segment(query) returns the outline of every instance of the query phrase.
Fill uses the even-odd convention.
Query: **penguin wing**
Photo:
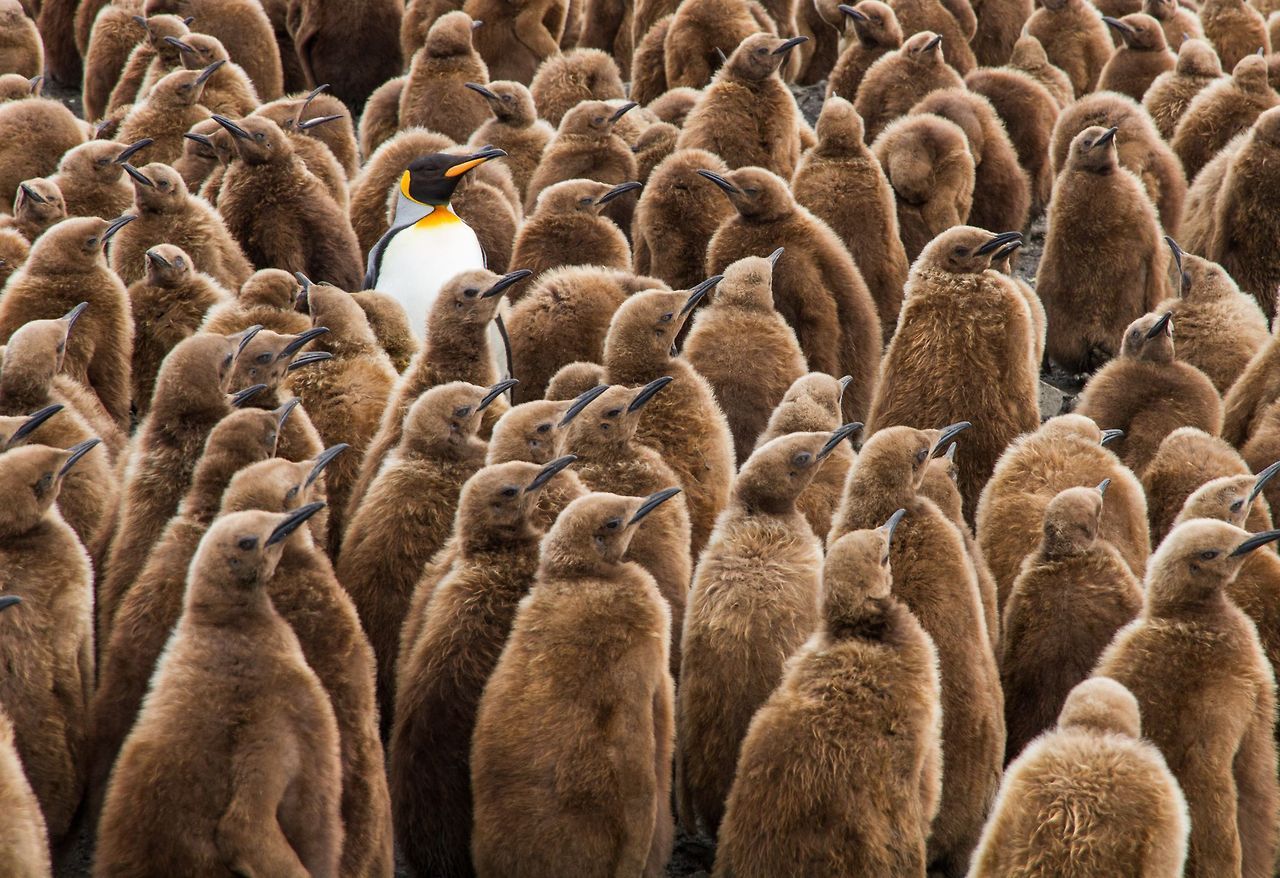
[[[366,273],[364,283],[365,289],[376,289],[376,284],[380,273],[381,263],[386,250],[394,236],[400,232],[414,225],[416,221],[399,224],[391,228],[381,236],[370,251],[368,256]]]

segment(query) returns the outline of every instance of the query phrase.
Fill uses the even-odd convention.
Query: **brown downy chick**
[[[1049,62],[1066,73],[1070,80],[1076,97],[1080,97],[1096,89],[1102,71],[1114,51],[1112,40],[1096,6],[1086,0],[1050,0],[1032,14],[1025,26],[1027,34],[1037,39],[1042,45]]]
[[[795,99],[782,81],[778,71],[787,61],[792,50],[808,38],[804,37],[781,38],[765,32],[745,38],[731,54],[684,123],[677,147],[704,149],[720,156],[730,168],[761,167],[788,179],[793,175],[801,153],[800,130],[803,124]]]
[[[604,368],[597,363],[574,362],[565,365],[554,375],[547,386],[546,399],[559,401],[572,400],[604,383]]]
[[[421,569],[444,544],[449,535],[461,485],[484,465],[485,443],[476,436],[483,410],[506,389],[503,383],[490,390],[458,381],[429,389],[409,408],[398,444],[357,506],[353,506],[336,571],[339,579],[355,603],[377,659],[378,694],[384,732],[391,730],[396,666],[402,623]]]
[[[1177,267],[1176,297],[1159,304],[1155,310],[1172,313],[1178,332],[1175,354],[1178,359],[1198,368],[1212,381],[1218,392],[1225,395],[1233,384],[1245,371],[1250,361],[1269,341],[1268,321],[1253,297],[1243,293],[1221,266],[1193,254],[1185,253],[1170,236],[1165,238]]]
[[[1117,631],[1139,616],[1143,601],[1140,584],[1116,548],[1098,534],[1108,481],[1103,481],[1097,488],[1073,487],[1062,492],[1046,506],[1041,544],[1024,561],[1005,606],[1000,665],[1007,731],[1006,764],[1019,756],[1030,741],[1052,726],[1071,690],[1088,677],[1099,657]]]
[[[170,166],[154,162],[139,169],[127,164],[125,168],[135,187],[133,214],[139,220],[123,230],[111,249],[111,266],[125,283],[133,283],[145,277],[146,252],[157,245],[171,244],[182,248],[200,269],[228,288],[237,288],[248,279],[253,269],[222,216],[203,199],[190,193],[180,174]]]
[[[1250,468],[1256,468],[1260,471],[1266,466],[1268,460],[1280,459],[1280,406],[1273,402],[1262,412],[1252,436],[1241,448],[1240,455]],[[1280,484],[1269,482],[1265,490],[1268,504],[1280,510]],[[1254,530],[1266,529],[1251,516],[1247,529]]]
[[[868,70],[881,57],[900,48],[903,40],[902,29],[892,7],[877,0],[864,0],[856,5],[842,4],[837,10],[849,22],[843,26],[847,37],[851,28],[854,33],[842,51],[828,79],[827,99],[838,95],[850,101],[856,96],[859,87]]]
[[[1189,825],[1185,797],[1157,748],[1141,738],[1139,706],[1131,692],[1107,677],[1093,677],[1079,684],[1068,696],[1055,727],[1032,743],[1009,767],[972,866],[973,878],[992,878],[1044,868],[1047,874],[1118,874],[1126,872],[1168,878],[1183,875]],[[1072,814],[1070,826],[1055,821],[1055,815]]]
[[[998,786],[1005,741],[1003,704],[997,668],[986,627],[977,581],[958,528],[932,502],[918,492],[931,456],[946,449],[954,436],[968,425],[962,422],[936,431],[894,426],[870,435],[850,473],[841,506],[827,539],[829,547],[850,531],[877,527],[899,509],[907,509],[891,548],[894,596],[905,603],[935,641],[942,673],[942,742],[944,766],[941,805],[933,822],[927,860],[931,869],[961,875],[977,842],[989,803]]]
[[[1178,54],[1183,43],[1189,39],[1204,39],[1204,34],[1197,11],[1183,6],[1176,0],[1143,0],[1142,11],[1156,20],[1163,31],[1167,43],[1171,50]]]
[[[865,140],[871,144],[893,120],[904,114],[930,91],[943,88],[963,88],[961,76],[944,59],[940,47],[943,39],[931,31],[923,31],[908,38],[901,47],[877,60],[867,72],[858,88],[854,104],[865,123]]]
[[[1022,238],[1017,231],[997,235],[964,225],[941,234],[925,250],[912,268],[897,332],[887,350],[868,422],[869,433],[890,426],[970,420],[975,425],[957,457],[959,484],[967,515],[974,516],[981,492],[1008,444],[1018,436],[1038,427],[1038,363],[1033,362],[1033,322],[1024,297],[1009,278],[988,269],[995,251]],[[977,364],[985,364],[985,375]]]
[[[1146,92],[1157,77],[1176,68],[1176,57],[1170,50],[1159,22],[1151,16],[1141,13],[1135,13],[1119,18],[1104,16],[1104,22],[1119,34],[1122,41],[1100,74],[1098,89],[1112,91],[1127,95],[1135,100],[1142,101]]]
[[[133,406],[139,418],[144,418],[149,407],[157,373],[163,359],[177,343],[198,331],[210,309],[231,299],[226,290],[207,274],[198,271],[185,251],[175,245],[161,244],[147,250],[144,257],[145,276],[132,284],[127,291],[135,330],[131,372]]]
[[[720,187],[736,210],[719,228],[707,251],[707,270],[720,271],[741,258],[768,254],[783,246],[787,255],[777,264],[772,283],[775,307],[795,331],[810,370],[853,376],[853,382],[843,398],[845,417],[851,420],[864,417],[870,406],[880,356],[882,335],[875,305],[859,271],[838,237],[825,223],[796,203],[785,181],[762,169],[746,168],[719,175],[706,170],[699,172]]]
[[[1021,230],[1027,225],[1031,199],[1030,179],[1019,163],[1017,155],[1007,131],[990,101],[963,88],[933,91],[911,109],[911,115],[930,113],[952,121],[964,131],[975,166],[973,200],[967,219],[968,224],[988,230],[1001,229]]]
[[[26,99],[40,94],[43,84],[44,76],[26,77],[13,73],[0,74],[0,102],[7,102]]]
[[[463,144],[488,117],[488,107],[481,97],[467,92],[463,87],[468,82],[487,82],[488,70],[472,42],[473,29],[484,26],[484,21],[477,24],[465,12],[453,11],[441,16],[430,26],[424,46],[413,57],[406,82],[401,92],[398,118],[400,128],[418,126],[439,132]]]
[[[1044,354],[1047,338],[1047,318],[1043,304],[1030,284],[1024,279],[1016,274],[1013,265],[1013,258],[1023,242],[1015,240],[994,253],[992,260],[992,269],[1009,278],[1015,287],[1023,296],[1028,306],[1032,321],[1032,357],[1033,367],[1038,369],[1044,360]]]
[[[681,128],[690,113],[695,107],[701,96],[701,91],[690,87],[677,87],[666,91],[661,95],[645,104],[645,109],[653,113],[659,120]]]
[[[22,599],[21,613],[6,613],[0,626],[0,652],[7,672],[0,679],[0,708],[13,724],[17,750],[46,822],[51,844],[59,845],[66,836],[84,790],[86,765],[82,757],[89,729],[89,700],[93,688],[94,658],[92,569],[87,553],[54,506],[63,479],[100,441],[93,438],[66,450],[31,444],[0,454],[0,480],[5,485],[6,509],[0,524],[3,541],[0,595]]]
[[[390,766],[396,821],[407,861],[418,874],[471,874],[471,803],[469,749],[477,705],[509,635],[518,607],[534,583],[539,563],[539,541],[544,533],[533,521],[538,498],[549,481],[575,459],[570,455],[541,466],[525,462],[500,463],[482,468],[462,486],[455,529],[458,535],[455,567],[441,580],[423,613],[418,636],[402,645]]]
[[[19,0],[3,0],[0,4],[0,70],[12,72],[28,78],[44,74],[44,47],[35,22],[28,14]]]
[[[733,208],[723,197],[715,184],[699,175],[698,171],[707,169],[723,176],[729,169],[718,156],[704,150],[677,149],[653,170],[636,206],[631,234],[634,251],[634,268],[639,273],[656,275],[673,288],[690,288],[705,277],[705,255],[710,241],[723,221],[733,213]]]
[[[216,37],[201,33],[193,33],[181,38],[176,37],[166,38],[180,50],[180,64],[188,70],[201,70],[218,61],[224,62],[205,83],[200,102],[211,112],[230,116],[236,118],[254,111],[261,103],[252,81],[242,67],[232,61],[225,47]]]
[[[33,242],[51,226],[68,217],[64,198],[53,178],[41,178],[20,182],[14,202],[12,216],[0,216],[0,229],[16,231],[28,241]]]
[[[495,424],[486,455],[486,465],[518,461],[545,465],[555,458],[560,436],[569,425],[564,420],[574,402],[546,400],[536,400],[512,407]],[[534,525],[541,531],[549,530],[561,512],[574,500],[588,492],[582,481],[572,469],[565,469],[555,473],[539,492],[531,515]],[[431,567],[439,568],[439,561],[433,561]],[[599,392],[593,387],[590,393]]]
[[[354,178],[360,169],[359,149],[352,113],[340,99],[327,93],[328,84],[321,84],[307,92],[288,95],[257,108],[258,115],[268,115],[286,130],[302,132],[324,144],[337,160],[349,178]]]
[[[1241,60],[1232,70],[1231,75],[1207,86],[1190,102],[1171,139],[1171,146],[1182,162],[1188,179],[1193,179],[1208,162],[1230,141],[1239,134],[1249,129],[1263,112],[1280,104],[1280,98],[1268,83],[1266,58],[1250,54]]]
[[[309,136],[312,130],[321,128],[346,117],[337,115],[320,117],[296,124],[295,113],[288,107],[289,102],[284,101],[261,107],[254,111],[252,116],[271,119],[284,131],[295,156],[300,160],[304,169],[322,183],[325,190],[345,214],[349,205],[348,181],[346,171],[330,148],[317,137]],[[222,181],[217,181],[217,192],[202,193],[214,204],[220,196]],[[234,139],[223,130],[229,141]]]
[[[1162,246],[1160,224],[1139,178],[1120,165],[1114,140],[1118,129],[1093,126],[1081,131],[1072,142],[1069,156],[1057,182],[1048,213],[1049,231],[1036,279],[1036,290],[1055,329],[1048,337],[1047,354],[1052,361],[1073,372],[1091,372],[1119,353],[1125,326],[1168,297],[1167,254]]]
[[[571,450],[579,459],[574,471],[589,491],[644,497],[678,482],[678,475],[654,449],[635,439],[644,407],[674,379],[664,376],[639,389],[613,386],[597,394],[586,393],[565,412],[567,421],[557,447],[564,452]],[[681,642],[687,595],[692,575],[689,510],[683,496],[665,503],[643,530],[633,538],[625,557],[648,570],[670,610],[671,628],[666,634],[670,645],[670,663],[673,679],[680,678]]]
[[[1118,634],[1101,659],[1094,673],[1114,679],[1132,690],[1142,710],[1144,735],[1161,750],[1187,798],[1191,820],[1188,874],[1209,876],[1223,874],[1267,875],[1273,868],[1277,835],[1275,759],[1275,683],[1252,622],[1227,598],[1227,590],[1250,553],[1276,540],[1280,532],[1270,531],[1254,536],[1228,523],[1200,519],[1177,526],[1152,557],[1145,582],[1146,601],[1141,617]],[[1212,749],[1197,745],[1212,740]]]
[[[214,306],[207,315],[202,331],[228,335],[257,324],[285,335],[304,332],[311,325],[308,317],[294,309],[300,285],[292,275],[279,269],[265,269],[255,273],[241,286],[233,301]]]
[[[125,286],[108,267],[104,251],[113,236],[134,219],[126,216],[110,221],[97,218],[74,218],[62,221],[39,239],[22,268],[11,277],[0,305],[0,339],[7,339],[23,324],[33,319],[61,317],[82,302],[88,305],[77,319],[78,329],[67,342],[61,371],[94,392],[107,412],[122,430],[129,427],[130,368],[133,328]]]
[[[626,182],[616,185],[588,180],[570,180],[556,183],[543,190],[527,220],[521,223],[510,262],[536,277],[554,268],[571,265],[594,265],[622,270],[630,270],[631,255],[625,234],[604,212],[613,200],[641,188],[639,182]],[[513,298],[521,298],[517,290]]]
[[[691,0],[691,2],[673,3],[665,10],[674,13],[663,42],[662,58],[656,59],[663,67],[664,88],[687,87],[703,89],[711,83],[727,57],[750,36],[763,32],[774,32],[776,27],[761,6],[738,0]]]
[[[1075,94],[1071,79],[1064,71],[1050,62],[1044,47],[1037,38],[1028,33],[1022,33],[1013,47],[1013,51],[1008,63],[1010,69],[1026,74],[1049,91],[1060,107],[1064,107],[1074,100]]]
[[[242,65],[263,100],[274,100],[280,96],[283,88],[281,59],[275,43],[271,21],[263,9],[276,5],[270,0],[266,3],[255,3],[248,0],[145,0],[148,15],[160,13],[191,16],[201,32],[214,36],[224,45],[229,55]],[[303,33],[298,33],[296,43],[303,48]],[[309,10],[303,10],[301,14],[305,19]]]
[[[177,160],[185,150],[183,136],[195,124],[210,117],[210,111],[200,101],[204,85],[224,62],[214,62],[200,71],[180,69],[168,74],[155,85],[141,102],[134,105],[120,125],[117,137],[122,141],[131,142],[146,136],[154,139],[148,156],[157,162],[171,163]]]
[[[893,190],[878,160],[864,142],[862,121],[847,99],[832,95],[825,100],[816,128],[818,144],[801,159],[791,186],[797,202],[830,225],[850,252],[875,302],[885,342],[891,338],[901,308],[902,292],[909,268],[899,231]]]
[[[95,216],[106,219],[113,219],[129,210],[134,202],[134,189],[125,175],[123,165],[152,142],[148,137],[130,144],[107,140],[91,140],[68,151],[62,158],[53,179],[64,199],[67,214],[71,216]]]
[[[1167,311],[1164,315],[1148,314],[1135,321],[1126,329],[1120,356],[1089,379],[1077,402],[1076,411],[1100,424],[1126,431],[1115,444],[1116,454],[1135,472],[1141,473],[1156,452],[1161,440],[1175,429],[1185,426],[1199,427],[1214,436],[1222,429],[1222,402],[1211,381],[1195,367],[1175,359],[1172,316]]]
[[[60,101],[33,96],[26,99],[0,103],[0,207],[4,211],[15,199],[19,183],[24,180],[52,175],[64,153],[87,140],[82,124]]]
[[[346,289],[361,289],[363,278],[359,247],[349,220],[317,177],[308,172],[284,132],[273,121],[253,115],[236,122],[218,116],[218,122],[234,136],[239,158],[227,168],[217,206],[233,236],[239,241],[248,259],[258,268],[275,267],[303,273]]]
[[[787,664],[786,676],[751,723],[720,835],[715,876],[763,876],[781,874],[796,866],[832,875],[921,874],[927,869],[926,837],[940,802],[942,772],[940,687],[936,648],[920,623],[894,594],[889,561],[891,541],[902,511],[878,528],[853,532],[832,545],[824,570],[824,593],[817,632]],[[835,840],[811,832],[814,821],[859,827]],[[768,820],[770,833],[759,833],[760,820]]]
[[[890,124],[870,146],[881,165],[895,195],[900,236],[908,260],[913,262],[934,238],[951,227],[965,224],[973,204],[975,165],[964,130],[950,121],[931,114],[903,116]]]
[[[754,714],[783,678],[786,660],[808,640],[818,626],[822,589],[822,546],[797,507],[797,501],[857,426],[852,423],[833,432],[796,432],[763,443],[744,464],[735,481],[731,499],[699,561],[684,620],[682,673],[677,712],[680,757],[677,772],[677,799],[681,823],[690,834],[698,831],[699,822],[713,838],[720,826],[733,781],[740,748]]]
[[[602,361],[605,383],[640,386],[665,376],[675,379],[670,387],[643,408],[636,439],[653,448],[680,478],[689,510],[691,527],[691,559],[698,558],[709,537],[717,517],[728,501],[734,470],[733,438],[708,382],[684,359],[670,356],[674,339],[691,311],[720,278],[716,276],[689,291],[671,292],[652,290],[634,294],[616,311],[605,342]]]
[[[1198,13],[1205,34],[1220,58],[1224,69],[1233,69],[1240,60],[1261,50],[1264,56],[1271,53],[1271,46],[1264,16],[1258,9],[1241,0],[1205,0]]]
[[[404,4],[395,0],[367,0],[336,5],[308,0],[299,4],[290,4],[287,20],[305,87],[314,87],[323,83],[332,83],[333,95],[355,111],[362,107],[378,86],[401,72],[410,60],[408,55],[401,57],[399,37],[404,13]],[[300,20],[293,18],[294,10],[300,9]]]
[[[1154,80],[1142,99],[1143,106],[1148,112],[1162,137],[1169,141],[1173,139],[1177,126],[1198,94],[1223,75],[1220,61],[1210,45],[1202,39],[1191,39],[1183,42],[1178,51],[1177,61],[1173,70],[1162,74]]]
[[[115,79],[109,86],[109,95],[101,112],[94,114],[118,122],[129,113],[133,105],[144,100],[149,92],[161,78],[180,67],[179,54],[176,48],[163,40],[167,36],[181,37],[189,34],[189,29],[184,19],[174,15],[154,15],[148,18],[138,13],[132,17],[135,38]],[[139,13],[143,12],[142,3],[136,3],[132,6]],[[94,73],[100,76],[109,71],[100,69]],[[90,85],[87,71],[86,86]]]
[[[244,387],[262,384],[264,388],[244,403],[245,408],[276,410],[283,406],[295,406],[293,414],[281,424],[275,455],[290,462],[303,462],[317,457],[324,449],[323,441],[300,401],[282,388],[286,377],[300,369],[307,368],[332,360],[333,355],[326,351],[302,351],[312,341],[328,332],[327,327],[315,327],[296,335],[285,335],[264,329],[255,334],[238,355],[232,377],[232,386]],[[322,510],[309,521],[309,528],[321,543],[326,541],[328,518],[327,510]]]
[[[640,0],[637,9],[633,10],[633,25],[637,39],[634,45],[630,78],[629,96],[648,108],[661,96],[671,91],[666,78],[665,57],[666,53],[665,42],[674,19],[674,13],[668,0]],[[662,6],[659,17],[651,26],[641,30],[639,16],[647,7]],[[691,86],[676,86],[681,89],[688,89],[699,95],[702,89]]]
[[[391,295],[374,290],[364,290],[351,294],[364,311],[370,326],[383,350],[388,356],[397,373],[403,373],[420,347],[403,305]]]
[[[668,157],[675,152],[680,134],[680,129],[674,125],[663,122],[655,122],[647,127],[637,140],[632,148],[636,158],[638,179],[642,182],[647,182],[656,168]]]
[[[28,780],[15,744],[15,730],[8,717],[0,710],[0,802],[9,816],[6,837],[0,844],[0,856],[18,878],[48,878],[52,875],[46,824],[37,799]],[[0,596],[0,611],[11,609],[22,601],[18,596]]]
[[[564,0],[525,0],[518,5],[485,0],[467,0],[462,7],[472,18],[485,23],[473,37],[477,51],[486,64],[493,79],[509,79],[529,85],[535,78],[535,71],[541,72],[543,63],[569,62],[568,57],[561,57],[559,42],[564,32],[568,3]],[[596,52],[600,59],[582,58],[577,62],[588,68],[608,63],[616,76],[616,68],[607,54]],[[544,113],[543,117],[555,124],[559,122]],[[579,55],[587,50],[578,49]]]
[[[320,505],[311,503],[289,513],[243,512],[224,516],[210,527],[193,559],[182,616],[157,669],[150,694],[113,772],[98,830],[95,872],[105,876],[152,871],[189,875],[233,863],[237,869],[276,874],[301,869],[311,874],[337,874],[343,838],[340,808],[342,780],[338,729],[327,693],[306,660],[297,635],[272,604],[268,588],[288,538]],[[233,722],[237,734],[227,735],[227,722]],[[264,824],[277,830],[264,835]]]
[[[210,118],[196,125],[184,135],[183,154],[171,166],[180,173],[189,190],[199,192],[210,178],[216,175],[219,188],[221,178],[225,171],[225,165],[230,159],[230,154],[219,146],[218,140],[224,140],[228,151],[231,146],[230,138],[218,124]]]
[[[538,117],[531,93],[525,85],[514,81],[496,81],[485,84],[469,82],[464,85],[484,98],[493,117],[482,122],[472,135],[469,144],[475,147],[491,145],[506,152],[504,163],[510,171],[522,202],[527,198],[529,186],[547,145],[555,133],[549,124]]]
[[[594,493],[573,502],[542,542],[539,572],[529,598],[520,605],[506,646],[489,679],[477,709],[471,756],[471,780],[474,813],[472,851],[477,875],[505,875],[520,871],[520,863],[537,862],[554,875],[573,870],[582,862],[599,863],[610,872],[655,878],[663,874],[674,834],[669,804],[673,731],[673,686],[667,667],[669,613],[650,576],[640,566],[622,560],[638,525],[676,491],[669,489],[646,499]],[[629,795],[623,800],[599,783],[599,772],[625,780]],[[543,724],[548,734],[532,736],[517,732],[531,722]],[[613,720],[603,726],[594,720],[602,709]]]
[[[627,103],[616,109],[602,101],[590,101],[579,105],[566,113],[555,135],[549,143],[527,188],[525,210],[531,213],[537,209],[541,194],[555,184],[572,179],[587,179],[609,185],[618,185],[636,178],[636,163],[629,145],[617,132],[617,124],[635,104]],[[624,229],[629,229],[633,203],[628,199],[609,210],[609,216]],[[581,259],[574,263],[585,263],[591,260]]]
[[[529,86],[540,117],[558,127],[566,114],[578,104],[589,101],[625,100],[626,94],[620,72],[613,58],[600,50],[585,48],[578,48],[549,57],[539,67]],[[508,77],[523,82],[519,77]],[[495,71],[494,78],[500,78]]]
[[[140,26],[136,19],[142,11],[142,3],[137,0],[112,0],[92,19],[88,14],[93,4],[89,3],[80,4],[79,11],[86,19],[86,47],[84,53],[84,71],[82,81],[82,95],[84,115],[86,119],[101,119],[108,113],[111,93],[121,80],[135,50],[145,35],[145,28]]]
[[[978,24],[974,6],[967,2],[928,0],[894,0],[893,8],[904,34],[912,35],[924,32],[930,32],[942,37],[941,52],[946,62],[962,76],[966,75],[978,65],[969,41],[974,37]]]
[[[794,331],[774,308],[772,272],[779,258],[786,258],[781,247],[768,258],[745,257],[727,266],[709,305],[698,310],[683,347],[683,356],[708,381],[724,413],[734,438],[735,458],[746,461],[770,417],[792,383],[807,373],[807,365]],[[739,347],[725,342],[732,339],[751,340],[748,346]],[[643,493],[640,489],[620,493]]]
[[[399,103],[408,74],[387,81],[372,93],[361,114],[358,130],[360,154],[371,156],[399,131]],[[404,164],[399,167],[403,170]]]

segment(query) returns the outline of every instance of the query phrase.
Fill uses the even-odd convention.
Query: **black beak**
[[[242,331],[241,336],[238,342],[237,352],[237,356],[241,353],[254,336],[264,328],[261,324],[255,324]]]
[[[148,187],[154,187],[153,181],[142,172],[127,162],[123,162],[123,168],[130,177],[139,184]]]
[[[630,527],[635,525],[669,499],[680,493],[681,489],[676,487],[672,487],[657,492],[648,496],[640,506],[626,525]]]
[[[891,546],[894,533],[906,514],[906,508],[901,508],[894,512],[882,527],[886,532],[886,542]]]
[[[479,94],[488,100],[499,101],[499,96],[494,93],[482,84],[468,82],[463,85],[469,89]]]
[[[273,530],[262,547],[266,548],[281,542],[287,538],[303,524],[327,505],[322,501],[317,501],[301,507],[289,513]]]
[[[638,103],[634,102],[627,102],[617,109],[609,118],[609,121],[612,125],[616,123],[631,110],[638,106]]]
[[[605,204],[622,195],[629,192],[641,189],[644,185],[640,182],[630,181],[615,186],[595,201],[597,205]]]
[[[213,74],[222,66],[226,63],[226,59],[219,59],[206,66],[197,77],[194,84],[197,86],[203,86]]]
[[[330,88],[329,83],[324,83],[317,86],[305,96],[303,103],[304,108],[317,97]]]
[[[49,201],[26,183],[24,182],[19,184],[19,188],[27,198],[39,204],[44,204]]]
[[[1267,467],[1257,475],[1255,482],[1248,496],[1247,502],[1250,506],[1257,497],[1280,470],[1280,460]]]
[[[58,473],[59,478],[64,477],[88,452],[101,443],[101,439],[95,437],[81,442],[69,449],[70,455],[64,463]]]
[[[1165,332],[1173,317],[1172,311],[1165,313],[1148,331],[1145,336],[1146,339],[1152,339]]]
[[[252,139],[251,135],[244,129],[228,118],[214,113],[212,117],[215,122],[234,136],[241,139],[248,140]]]
[[[797,36],[786,40],[780,45],[772,51],[771,55],[785,55],[799,45],[808,41],[808,36]]]
[[[699,175],[713,182],[726,193],[731,195],[738,194],[740,190],[722,176],[709,170],[702,169],[697,171]]]
[[[660,391],[675,379],[671,376],[662,376],[648,384],[640,390],[627,407],[627,413],[633,413],[641,409]]]
[[[828,439],[816,455],[818,461],[824,460],[828,456],[843,442],[864,426],[862,422],[852,422],[841,426],[832,432]]]
[[[1261,547],[1280,539],[1280,530],[1273,529],[1256,534],[1243,541],[1237,548],[1230,553],[1229,557],[1238,557],[1249,553]]]
[[[116,234],[123,228],[130,223],[136,220],[139,217],[132,215],[123,215],[112,221],[101,235],[101,240],[104,246]]]
[[[1107,429],[1102,431],[1102,437],[1099,445],[1104,446],[1114,441],[1124,437],[1125,431],[1121,429]]]
[[[609,389],[609,385],[597,385],[578,396],[566,411],[558,425],[560,427],[566,426],[586,408],[592,402]]]
[[[482,411],[508,390],[519,383],[518,379],[510,378],[499,382],[491,387],[486,394],[477,405],[476,412]]]
[[[40,95],[45,77],[42,75],[37,75],[28,80],[29,84],[29,93],[36,96]]]
[[[1098,484],[1096,488],[1100,495],[1105,496],[1107,490],[1112,480],[1109,477]]]
[[[61,319],[67,323],[67,331],[69,334],[76,322],[79,318],[89,306],[87,302],[81,302],[74,307],[65,315]]]
[[[714,275],[708,278],[690,290],[690,294],[680,312],[680,316],[686,315],[694,309],[697,305],[709,292],[713,288],[723,279],[723,275]]]
[[[0,597],[0,612],[7,609],[22,602],[22,597],[15,595],[4,595]]]
[[[1183,261],[1184,251],[1171,236],[1165,235],[1163,239],[1171,251],[1178,269],[1181,271],[1183,267]]]
[[[1020,232],[1013,231],[996,234],[986,243],[981,246],[975,251],[975,255],[985,255],[997,250],[1014,241],[1021,243],[1022,235]]]
[[[230,403],[232,407],[237,408],[242,407],[261,392],[267,389],[267,385],[259,383],[245,388],[233,394]]]
[[[785,249],[784,247],[779,247],[767,258],[772,267],[776,268],[776,264],[783,254]]]
[[[334,355],[330,352],[318,351],[314,351],[301,354],[294,358],[287,368],[287,372],[292,372],[303,367],[332,359]]]
[[[277,418],[277,430],[282,429],[295,408],[302,402],[296,398],[292,398],[280,406],[275,411]]]
[[[314,327],[298,335],[283,348],[277,358],[277,360],[292,356],[297,353],[300,349],[311,341],[329,332],[328,327]]]
[[[183,134],[183,137],[192,141],[200,144],[210,149],[216,149],[216,147],[210,138],[203,134],[188,132]]]
[[[968,429],[973,425],[968,421],[961,421],[942,428],[941,435],[935,444],[932,450],[932,456],[936,457],[958,434]]]
[[[506,274],[501,277],[487,290],[479,296],[482,300],[498,296],[515,284],[531,276],[533,272],[527,269],[520,269]]]
[[[314,459],[312,468],[304,483],[304,487],[309,487],[316,481],[331,462],[350,447],[347,443],[338,443],[326,449]]]
[[[546,464],[524,490],[526,494],[539,490],[557,474],[572,464],[578,459],[576,455],[569,454],[556,459]]]
[[[45,407],[30,415],[15,431],[9,438],[5,446],[6,450],[14,447],[28,437],[46,421],[54,415],[63,410],[64,405],[55,403]]]
[[[306,131],[323,124],[329,123],[344,118],[343,114],[333,114],[324,116],[316,117],[297,123],[296,127],[300,130]]]
[[[195,53],[195,48],[176,37],[172,36],[166,36],[163,41],[186,53]]]
[[[852,375],[844,375],[839,381],[839,398],[841,402],[846,391],[848,386],[852,383],[853,379]]]
[[[471,28],[474,31],[480,27],[484,24],[483,20],[476,19],[472,21]]]
[[[993,261],[998,262],[1005,260],[1024,245],[1023,241],[1019,240],[1010,243],[1006,245],[998,251],[992,256]]]
[[[458,177],[483,163],[492,159],[506,157],[507,153],[503,150],[491,146],[487,146],[469,155],[458,157],[452,165],[444,171],[443,176],[447,178]]]
[[[1135,34],[1135,29],[1125,22],[1109,16],[1103,16],[1102,19],[1108,26],[1120,32],[1123,37],[1131,37]]]
[[[153,249],[148,251],[144,254],[148,262],[161,267],[170,267],[171,265],[166,259]]]
[[[866,22],[869,20],[866,15],[852,6],[845,4],[841,4],[836,8],[844,15],[860,22]]]
[[[942,41],[942,35],[937,35],[924,46],[922,48],[921,52],[929,52],[939,47]]]
[[[1115,137],[1118,131],[1118,127],[1112,127],[1105,132],[1095,141],[1094,146],[1095,147],[1103,146],[1111,142]]]

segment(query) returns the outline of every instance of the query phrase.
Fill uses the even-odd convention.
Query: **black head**
[[[490,147],[468,155],[458,156],[439,153],[422,156],[411,162],[402,177],[400,184],[401,193],[406,197],[421,204],[437,206],[448,204],[462,176],[472,169],[493,158],[505,157],[505,151]]]

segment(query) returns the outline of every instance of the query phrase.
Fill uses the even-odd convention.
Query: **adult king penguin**
[[[486,256],[475,231],[458,216],[449,202],[463,175],[489,160],[507,156],[504,150],[486,147],[463,157],[439,153],[422,156],[410,163],[400,179],[394,217],[390,227],[369,252],[365,286],[391,295],[405,307],[413,332],[421,341],[429,311],[442,286],[460,272],[486,268]],[[499,377],[506,378],[511,376],[510,346],[500,313],[489,329]]]

